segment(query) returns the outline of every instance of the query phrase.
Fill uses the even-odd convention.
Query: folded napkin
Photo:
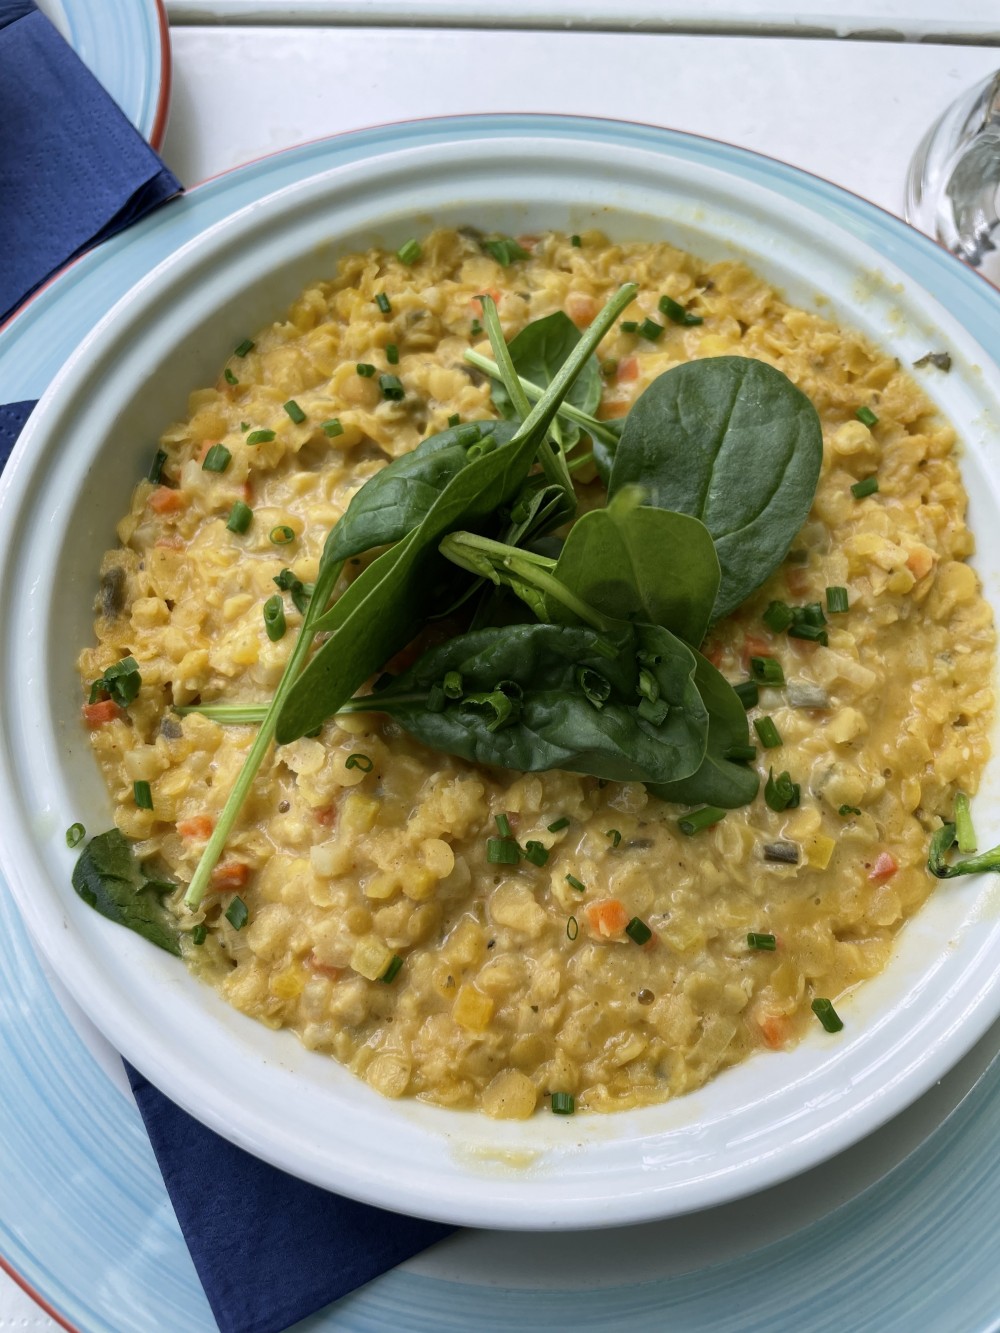
[[[77,56],[30,0],[0,0],[0,324],[51,274],[92,245],[115,234],[182,189],[180,185]]]

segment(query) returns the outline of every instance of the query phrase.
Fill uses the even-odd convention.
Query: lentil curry
[[[995,629],[973,568],[954,438],[912,376],[862,336],[789,303],[737,261],[708,264],[665,244],[614,244],[597,231],[483,246],[474,233],[439,231],[401,257],[378,249],[341,259],[335,276],[306,290],[283,319],[237,348],[216,385],[191,394],[188,417],[163,434],[155,481],[141,482],[107,552],[94,645],[79,660],[88,684],[126,655],[137,661],[143,687],[129,704],[93,697],[84,711],[117,821],[142,861],[180,886],[169,900],[185,963],[236,1008],[343,1062],[382,1094],[521,1118],[545,1106],[605,1110],[655,1103],[698,1086],[759,1049],[791,1045],[889,958],[895,934],[935,884],[924,865],[930,834],[960,791],[974,792],[988,754]],[[685,808],[658,799],[640,782],[481,766],[422,746],[390,718],[375,712],[329,719],[319,733],[270,750],[212,875],[210,891],[194,912],[182,897],[256,732],[175,707],[265,700],[278,685],[327,534],[361,484],[454,420],[495,417],[489,384],[463,354],[484,350],[481,292],[493,295],[508,340],[531,321],[561,310],[579,327],[628,279],[639,297],[600,345],[600,417],[615,419],[665,369],[696,359],[740,355],[776,366],[810,398],[822,424],[822,469],[811,512],[787,557],[702,650],[742,690],[763,793],[744,807],[680,822]],[[603,502],[586,461],[574,472],[583,509]],[[770,684],[766,662],[778,661],[783,684]]]

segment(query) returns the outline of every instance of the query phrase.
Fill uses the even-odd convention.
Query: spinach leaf
[[[547,388],[580,340],[581,333],[563,311],[557,312],[529,323],[510,341],[509,350],[514,367],[519,376],[543,388]],[[600,402],[602,388],[597,358],[591,355],[564,401],[588,414],[594,414]],[[490,385],[494,405],[502,417],[509,419],[517,415],[508,390],[497,380]],[[579,428],[570,422],[558,426],[564,448],[571,448],[579,438]]]
[[[713,619],[733,611],[781,562],[808,514],[814,496],[822,458],[822,437],[818,414],[805,395],[780,372],[765,363],[740,357],[717,357],[680,365],[659,376],[632,406],[616,451],[609,484],[609,497],[629,485],[641,485],[650,505],[695,516],[705,524],[716,543],[722,576]]]
[[[586,603],[607,615],[664,626],[689,643],[698,646],[704,637],[719,588],[719,563],[710,534],[697,518],[635,503],[635,495],[621,490],[606,509],[590,511],[572,527],[553,571],[557,579]],[[550,598],[548,618],[558,623],[576,623],[573,615],[556,600]]]
[[[451,478],[417,527],[366,568],[329,610],[308,621],[310,632],[329,632],[330,636],[280,700],[274,733],[279,743],[287,743],[322,724],[374,672],[411,639],[433,604],[434,583],[445,575],[437,550],[441,538],[454,529],[486,520],[517,496],[560,403],[596,345],[635,291],[635,284],[626,284],[607,305],[573,351],[543,397],[507,443],[491,448],[491,440],[483,441],[485,451]],[[338,562],[327,562],[328,572],[338,569]],[[310,607],[318,602],[320,579]]]
[[[599,478],[608,487],[617,447],[627,420],[627,416],[609,419],[601,422],[602,431],[592,435],[593,462]]]
[[[729,749],[748,745],[749,733],[746,713],[739,698],[725,677],[700,653],[696,653],[697,664],[695,678],[700,695],[708,711],[707,751],[701,767],[691,776],[679,781],[650,785],[650,791],[663,800],[693,805],[703,803],[729,809],[747,804],[755,798],[761,781],[755,770],[725,757]]]
[[[432,648],[383,691],[355,703],[389,713],[410,733],[433,748],[480,763],[527,771],[558,768],[615,780],[663,780],[695,773],[704,756],[708,719],[694,683],[695,657],[680,641],[657,627],[627,627],[605,634],[589,628],[524,624],[475,631]],[[642,716],[637,655],[642,652],[665,712],[658,722]],[[440,687],[447,673],[457,673],[462,683],[462,698],[448,699]]]
[[[176,956],[180,956],[179,933],[162,901],[163,894],[175,891],[176,885],[146,879],[134,858],[130,843],[117,828],[92,838],[78,859],[72,875],[72,885],[81,899],[108,919],[137,933],[150,942]]]
[[[324,547],[323,564],[329,565],[378,546],[388,545],[400,540],[422,521],[451,480],[476,457],[474,447],[489,439],[499,445],[505,443],[515,434],[516,424],[486,420],[453,427],[425,439],[413,451],[394,460],[368,480],[353,496],[344,514],[331,530]]]

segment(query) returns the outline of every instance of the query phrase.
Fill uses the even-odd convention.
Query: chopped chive
[[[373,364],[367,363],[356,363],[356,373],[360,376],[366,378],[370,378],[374,376],[376,372],[376,368]]]
[[[193,944],[197,946],[203,945],[207,937],[207,928],[204,923],[198,923],[192,930],[190,936]]]
[[[393,954],[384,972],[379,978],[380,982],[387,985],[392,983],[403,966],[403,959],[397,954]]]
[[[608,359],[601,363],[600,369],[602,374],[608,378],[612,378],[617,374],[618,366],[618,361],[614,359]]]
[[[679,303],[667,295],[662,295],[659,300],[658,305],[659,311],[677,324],[689,326],[699,325],[703,323],[703,317],[689,312]]]
[[[407,265],[413,265],[420,259],[422,252],[419,242],[415,239],[411,238],[404,243],[397,252],[397,256],[400,261]]]
[[[849,609],[849,600],[847,588],[842,586],[835,586],[826,588],[827,613],[832,614],[839,614],[846,613]]]
[[[563,1115],[571,1115],[575,1113],[575,1098],[573,1094],[562,1092],[553,1092],[551,1095],[551,1111],[556,1114]]]
[[[398,365],[399,361],[399,355],[398,346],[393,343],[388,343],[385,349],[387,362],[391,365]]]
[[[544,866],[549,858],[549,851],[542,843],[536,840],[530,840],[525,843],[522,854],[526,860],[539,867]]]
[[[383,398],[390,401],[402,401],[405,396],[405,391],[399,378],[395,374],[384,373],[379,376],[379,383]]]
[[[736,745],[728,747],[723,754],[723,758],[731,762],[750,762],[756,758],[757,750],[755,745],[751,744],[744,745]]]
[[[780,746],[783,742],[775,723],[771,717],[767,716],[754,720],[754,727],[763,748],[768,749]]]
[[[637,331],[638,335],[643,338],[650,341],[657,341],[662,335],[664,331],[664,326],[647,317],[639,325]]]
[[[227,383],[232,386],[239,385],[239,380],[228,366],[224,372],[224,377]]]
[[[504,813],[495,816],[495,820],[500,836],[504,838],[508,838],[512,836],[512,832],[507,815]]]
[[[621,321],[620,327],[623,332],[629,334],[636,334],[639,328],[639,322],[634,320]]]
[[[448,417],[447,423],[449,428],[458,426],[461,422],[461,418],[459,413],[454,413]]]
[[[133,793],[135,805],[140,809],[153,810],[153,802],[151,790],[149,782],[144,780],[133,781]]]
[[[952,358],[948,352],[929,352],[911,364],[916,368],[923,368],[932,365],[946,373],[950,371],[952,363]]]
[[[964,854],[972,853],[977,850],[977,841],[971,817],[969,798],[964,792],[958,791],[955,796],[954,809],[954,820],[957,842],[959,851]]]
[[[233,506],[226,524],[227,529],[238,534],[244,534],[250,527],[254,512],[242,501],[237,501]]]
[[[843,1029],[844,1024],[836,1012],[830,1000],[825,998],[815,998],[811,1005],[812,1010],[828,1033],[835,1033]]]
[[[320,428],[327,436],[332,438],[344,434],[344,429],[339,419],[334,418],[322,423]]]
[[[705,806],[692,812],[678,820],[678,828],[687,836],[691,836],[700,831],[717,823],[725,817],[726,811],[720,807]]]
[[[554,833],[558,832],[568,827],[571,821],[566,817],[562,817],[547,826],[547,830]]]
[[[263,618],[267,635],[270,641],[277,642],[283,637],[286,631],[286,622],[283,603],[280,594],[274,594],[266,600],[263,606]]]
[[[862,406],[857,408],[855,414],[858,420],[867,427],[870,428],[878,424],[879,418],[868,406]]]
[[[67,829],[65,837],[67,846],[72,849],[78,846],[86,835],[85,827],[82,823],[76,822]]]
[[[306,414],[301,408],[295,400],[289,400],[283,404],[284,409],[288,415],[295,424],[301,424],[306,421]]]
[[[747,712],[759,703],[759,691],[757,683],[752,679],[734,684],[733,688],[744,708]]]
[[[800,785],[791,781],[789,771],[784,771],[775,779],[773,769],[769,769],[769,774],[764,793],[766,803],[773,811],[780,812],[790,808],[799,807],[801,794]]]
[[[163,465],[167,460],[168,455],[164,450],[158,449],[155,455],[148,474],[148,480],[155,485],[161,482]]]
[[[225,913],[226,918],[236,931],[242,930],[249,918],[249,913],[246,905],[239,895],[235,895]]]
[[[793,611],[785,602],[778,600],[771,601],[762,616],[762,621],[768,628],[777,633],[784,631],[793,623],[794,617]]]
[[[234,350],[234,355],[244,358],[255,347],[255,343],[251,339],[246,339],[237,346]]]
[[[638,917],[633,917],[629,922],[625,928],[625,933],[637,944],[642,945],[647,944],[652,937],[652,931],[648,925]]]
[[[784,686],[785,680],[781,664],[774,658],[766,656],[751,656],[750,661],[750,669],[753,680],[759,684],[771,686]]]
[[[279,525],[271,529],[269,535],[269,539],[272,544],[279,545],[289,544],[294,540],[295,534],[292,528],[286,525]]]
[[[391,304],[387,295],[383,292],[376,295],[374,299],[377,306],[382,313],[387,314],[391,313]]]
[[[793,622],[788,631],[789,637],[810,641],[817,642],[824,646],[828,645],[828,635],[825,628],[810,623],[804,619],[800,618]]]
[[[202,463],[202,469],[210,472],[221,473],[227,469],[232,457],[231,453],[222,443],[216,443],[209,449]]]
[[[251,446],[270,442],[275,439],[275,431],[267,429],[259,429],[251,432],[246,438],[246,443]]]
[[[576,917],[571,915],[568,919],[567,923],[566,932],[568,938],[573,941],[578,937],[579,929],[579,925]]]
[[[476,318],[474,318],[471,323],[471,335],[475,337],[481,335],[483,331],[483,327],[480,321]]]
[[[245,434],[249,430],[250,426],[250,422],[241,421],[240,425],[240,429],[241,433]]]
[[[345,763],[345,768],[349,770],[357,768],[366,773],[370,773],[374,767],[373,761],[370,757],[363,753],[358,752],[350,754]]]
[[[520,850],[515,840],[510,837],[491,837],[487,839],[486,850],[487,863],[516,865],[520,858]]]
[[[842,817],[846,817],[854,815],[861,816],[861,808],[846,804],[842,804],[838,810],[838,814]]]
[[[586,891],[586,886],[577,878],[571,874],[567,874],[565,877],[567,883],[575,890],[582,893]]]
[[[442,688],[446,698],[453,699],[460,699],[464,691],[462,675],[457,671],[453,670],[446,673],[442,682]]]
[[[747,934],[747,944],[751,948],[768,951],[776,951],[776,935],[765,933],[751,932]]]
[[[778,864],[797,865],[799,860],[799,848],[796,843],[785,840],[781,840],[763,845],[763,856],[765,861]]]
[[[619,848],[622,838],[621,832],[617,829],[610,829],[606,831],[606,836],[612,840],[612,847],[615,849]]]
[[[500,236],[482,240],[482,246],[501,266],[506,267],[516,261],[530,258],[530,253],[525,249],[514,239],[506,236]]]
[[[571,247],[580,248],[583,243],[579,234],[573,234],[570,238]]]
[[[851,491],[856,499],[864,498],[879,491],[879,484],[876,476],[872,475],[859,481],[851,486]]]

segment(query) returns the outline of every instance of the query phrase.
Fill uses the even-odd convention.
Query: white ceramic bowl
[[[795,1051],[757,1056],[685,1099],[633,1112],[512,1123],[381,1098],[338,1065],[235,1012],[170,958],[92,912],[73,895],[64,830],[78,818],[93,832],[111,825],[111,811],[80,723],[75,656],[90,637],[98,564],[162,427],[182,413],[189,389],[213,380],[223,351],[284,310],[305,284],[330,270],[337,254],[381,242],[393,245],[436,224],[469,222],[507,232],[599,225],[616,237],[667,239],[711,259],[743,257],[794,300],[862,329],[909,363],[931,348],[949,348],[955,369],[925,384],[965,438],[963,465],[988,598],[1000,607],[1000,506],[984,455],[1000,417],[999,372],[945,309],[832,219],[723,171],[641,145],[499,134],[477,138],[474,130],[460,143],[430,143],[343,165],[263,199],[207,231],[139,282],[79,347],[36,409],[0,485],[0,800],[5,813],[0,859],[32,934],[76,999],[119,1050],[168,1095],[219,1133],[290,1172],[366,1201],[429,1217],[481,1226],[564,1229],[639,1221],[704,1207],[774,1184],[852,1143],[919,1095],[968,1049],[1000,1012],[1000,917],[994,883],[970,878],[946,883],[904,931],[889,969],[838,1006],[847,1026],[836,1038],[817,1028]],[[997,796],[1000,765],[993,762],[975,810],[983,846],[1000,840]]]

